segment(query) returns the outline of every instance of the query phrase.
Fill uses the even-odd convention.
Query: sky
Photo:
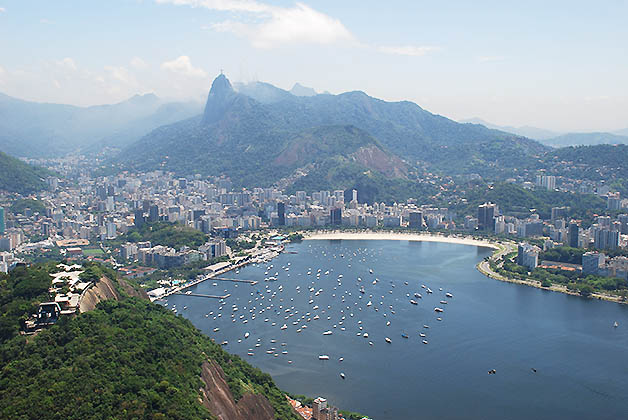
[[[611,131],[628,128],[628,0],[578,1],[525,1],[319,0],[315,1],[225,0],[0,0],[0,92],[31,101],[89,105],[119,102],[135,94],[153,92],[163,98],[204,101],[213,78],[222,70],[232,82],[264,81],[289,90],[295,82],[331,93],[359,90],[388,101],[409,100],[434,113],[458,120],[477,117],[495,124],[519,126],[527,125],[559,131]]]

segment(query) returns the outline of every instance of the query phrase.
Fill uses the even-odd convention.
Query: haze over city
[[[264,81],[289,90],[296,81],[322,92],[338,93],[360,89],[372,96],[392,101],[411,100],[428,110],[458,120],[478,117],[493,124],[540,127],[560,132],[577,131],[613,131],[628,128],[628,28],[625,24],[628,8],[626,1],[489,2],[365,1],[321,1],[313,2],[226,0],[118,0],[103,2],[4,1],[0,2],[0,92],[31,101],[90,105],[119,102],[137,93],[155,92],[160,97],[203,101],[212,79],[223,70],[234,81]]]

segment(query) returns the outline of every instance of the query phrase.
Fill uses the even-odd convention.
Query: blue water
[[[297,254],[285,253],[263,266],[249,266],[227,276],[261,281],[256,285],[206,281],[191,290],[196,293],[231,294],[224,302],[191,296],[171,296],[167,302],[218,342],[227,341],[226,350],[239,355],[252,364],[271,374],[280,388],[293,393],[324,397],[340,408],[365,413],[375,419],[605,419],[628,418],[628,306],[596,301],[488,279],[476,271],[475,264],[491,252],[487,248],[443,243],[395,241],[324,241],[291,244],[287,249]],[[263,278],[279,273],[277,282],[263,282]],[[317,297],[307,289],[312,287],[323,290]],[[419,333],[425,333],[429,344],[423,344]],[[318,361],[321,354],[329,355],[330,361]],[[421,287],[422,283],[435,292],[430,295]],[[441,315],[434,312],[435,306],[445,309]],[[268,275],[263,274],[269,264],[274,265]],[[447,291],[455,296],[449,300],[444,295]],[[621,323],[619,328],[612,328],[613,321]],[[319,280],[315,276],[319,267],[322,271]],[[409,304],[410,299],[418,300],[418,305]],[[366,294],[358,293],[362,284]],[[291,323],[304,316],[296,326]],[[423,299],[413,298],[416,291]],[[321,335],[331,329],[333,335]],[[367,331],[369,337],[357,336]],[[248,357],[249,348],[256,354]],[[289,328],[279,330],[285,322]],[[273,355],[265,352],[274,347]],[[487,373],[496,368],[495,376]],[[311,320],[317,313],[321,319]],[[296,330],[307,325],[299,334]]]

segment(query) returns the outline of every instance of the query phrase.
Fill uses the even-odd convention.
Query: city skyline
[[[628,60],[623,46],[628,34],[622,19],[628,7],[623,1],[599,6],[579,2],[533,3],[520,7],[489,3],[444,5],[398,2],[392,5],[322,2],[281,2],[189,0],[125,1],[103,4],[21,2],[7,0],[0,2],[0,34],[5,41],[0,66],[0,92],[27,100],[85,105],[120,102],[137,93],[153,92],[164,98],[204,100],[213,77],[223,69],[235,81],[264,81],[289,90],[295,82],[331,93],[358,90],[389,101],[410,100],[428,110],[457,120],[478,117],[495,124],[520,126],[529,125],[560,131],[614,131],[628,127],[628,84],[625,77]]]

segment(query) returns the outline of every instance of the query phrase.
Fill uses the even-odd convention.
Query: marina
[[[270,373],[279,386],[289,392],[310,395],[324,394],[338,406],[360,409],[377,419],[412,418],[411,412],[424,412],[427,418],[441,416],[441,406],[449,407],[449,418],[468,418],[468,407],[485,406],[470,414],[497,420],[508,407],[516,407],[517,419],[534,417],[520,394],[534,396],[554,419],[565,413],[552,405],[551,392],[560,388],[559,396],[568,401],[570,418],[590,419],[589,407],[602,407],[617,415],[624,407],[622,386],[628,386],[628,373],[616,365],[628,352],[628,337],[623,327],[627,315],[619,307],[575,297],[553,294],[487,279],[472,268],[492,251],[486,248],[440,243],[414,243],[399,241],[312,241],[289,245],[297,254],[284,253],[270,262],[247,265],[228,277],[246,280],[259,279],[259,283],[223,282],[225,299],[192,299],[188,294],[169,296],[168,305],[189,309],[178,311],[231,352],[247,358],[250,363]],[[192,293],[209,294],[216,288],[208,281],[189,289]],[[384,409],[362,395],[378,392],[384,400],[392,402]],[[588,365],[590,348],[607,355],[609,359]],[[566,363],[560,349],[567,342],[578,366]],[[457,407],[450,407],[446,397],[453,392],[463,397]],[[603,375],[614,378],[612,387],[594,381]],[[392,385],[382,390],[376,385],[384,378]],[[576,322],[568,314],[587,313]],[[495,368],[501,373],[487,377],[486,371]],[[262,281],[278,272],[276,281]],[[522,385],[515,390],[509,385],[514,382]],[[529,378],[532,366],[539,372]],[[609,397],[614,404],[606,408]],[[585,407],[580,401],[591,400]],[[565,310],[551,311],[565,305]]]

